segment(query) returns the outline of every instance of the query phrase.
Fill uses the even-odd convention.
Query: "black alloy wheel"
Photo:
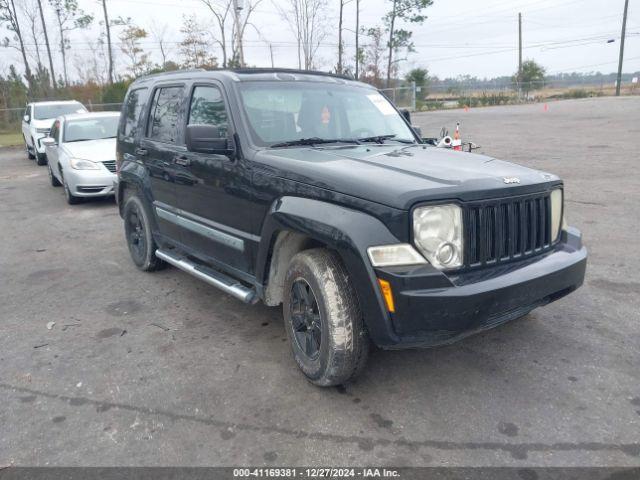
[[[159,259],[155,254],[158,247],[154,240],[150,222],[150,216],[149,211],[138,195],[134,193],[125,192],[125,199],[123,209],[124,228],[125,238],[131,257],[135,265],[141,270],[150,272],[164,268],[167,264]]]
[[[342,261],[337,252],[322,248],[313,248],[296,253],[291,260],[284,279],[283,304],[283,312],[286,333],[289,339],[294,360],[309,381],[319,386],[333,386],[352,381],[362,370],[368,357],[369,339],[352,281]]]
[[[127,216],[125,225],[127,240],[131,254],[136,264],[142,264],[145,258],[147,249],[147,243],[146,234],[141,213],[137,204],[133,204]]]
[[[294,334],[295,341],[300,349],[309,359],[314,360],[319,356],[322,339],[322,318],[316,296],[310,286],[305,280],[300,278],[295,281],[292,286],[290,309],[291,320],[293,324]]]

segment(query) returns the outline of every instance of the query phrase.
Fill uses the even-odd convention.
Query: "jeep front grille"
[[[551,238],[551,205],[549,192],[530,196],[501,199],[494,201],[466,205],[463,210],[464,234],[464,265],[468,268],[528,257],[549,249],[555,240]]]

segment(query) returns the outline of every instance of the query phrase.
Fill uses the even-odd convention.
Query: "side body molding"
[[[266,282],[269,271],[270,251],[280,232],[285,231],[300,233],[325,244],[339,253],[350,275],[360,302],[360,307],[372,339],[388,339],[396,336],[391,324],[378,288],[375,273],[369,262],[366,251],[369,246],[398,243],[399,241],[380,220],[362,212],[326,202],[304,198],[287,196],[274,202],[265,219],[263,225],[256,266],[256,276],[258,281]]]

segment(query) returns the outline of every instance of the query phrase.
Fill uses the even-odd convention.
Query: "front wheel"
[[[51,186],[56,187],[60,186],[61,185],[60,181],[56,178],[52,170],[50,165],[48,165],[48,173]]]
[[[134,194],[126,199],[123,209],[125,236],[132,260],[137,267],[144,271],[154,271],[163,268],[166,264],[160,259],[156,257],[155,253],[157,246],[153,238],[150,222],[149,215],[142,201],[138,196]]]
[[[23,136],[27,158],[31,160],[35,159],[35,155],[33,154],[29,148],[26,138]]]
[[[73,194],[70,189],[66,180],[63,174],[62,179],[63,177],[63,184],[65,196],[66,200],[69,205],[74,205],[80,203],[82,199],[81,198],[74,195]]]
[[[312,249],[296,254],[291,261],[286,275],[283,308],[286,328],[296,363],[311,382],[320,386],[331,386],[343,384],[355,378],[361,371],[366,363],[370,346],[369,339],[351,280],[340,258],[334,253],[325,249]]]
[[[36,161],[37,165],[42,166],[47,164],[47,158],[45,153],[40,153],[36,151],[34,146],[34,148]]]

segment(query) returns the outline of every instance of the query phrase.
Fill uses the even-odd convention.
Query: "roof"
[[[70,104],[75,103],[82,104],[82,103],[76,100],[54,100],[50,101],[46,101],[28,102],[28,104],[36,106],[39,105],[47,105]]]
[[[103,118],[104,117],[118,117],[120,114],[120,112],[112,111],[107,112],[97,112],[77,113],[69,114],[61,116],[65,121],[79,119]]]
[[[223,78],[236,82],[249,81],[310,81],[340,84],[350,84],[375,88],[346,76],[325,72],[306,70],[279,68],[243,68],[241,69],[221,69],[205,70],[201,69],[183,70],[179,70],[152,74],[140,77],[133,83],[137,84],[162,79],[171,79],[180,80],[204,78],[218,79]]]

